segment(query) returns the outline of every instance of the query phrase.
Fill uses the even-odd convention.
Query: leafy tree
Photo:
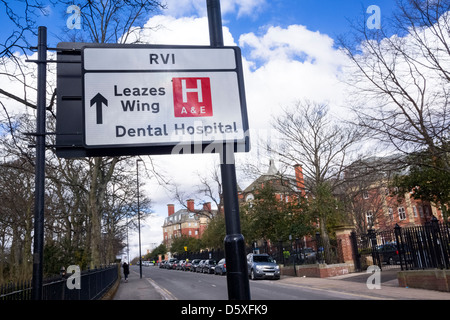
[[[331,187],[326,182],[317,187],[315,196],[311,199],[308,199],[308,203],[306,211],[309,213],[312,219],[319,222],[318,226],[322,237],[322,245],[324,249],[325,261],[331,261],[331,250],[330,239],[333,229],[336,225],[340,224],[344,215],[340,209],[342,206],[338,199],[333,195]]]
[[[202,243],[205,248],[223,248],[224,243],[224,239],[226,235],[225,219],[223,214],[216,214],[209,222],[207,227],[203,233],[202,238]]]
[[[167,252],[168,251],[166,246],[164,244],[160,244],[159,246],[154,249],[148,254],[144,256],[145,261],[146,260],[150,259],[151,260],[158,260],[159,256],[159,255],[164,256]]]
[[[404,175],[397,175],[394,179],[394,183],[399,189],[399,194],[403,194],[412,191],[412,196],[416,199],[432,202],[439,206],[443,214],[444,220],[449,219],[450,197],[450,172],[444,169],[444,165],[441,158],[433,157],[430,152],[425,151],[410,155],[408,162],[414,163],[409,168],[409,172]]]
[[[255,240],[262,239],[274,242],[281,240],[287,240],[290,236],[299,238],[312,233],[312,227],[310,217],[304,209],[302,198],[296,197],[288,202],[280,200],[276,195],[276,191],[269,182],[256,192],[255,198],[248,209],[247,215],[249,223],[247,231],[251,238],[246,240]]]
[[[202,240],[191,237],[186,236],[183,236],[176,238],[172,243],[170,250],[173,254],[182,254],[186,252],[184,247],[187,247],[187,251],[190,252],[196,252],[203,248],[202,247],[201,241]]]

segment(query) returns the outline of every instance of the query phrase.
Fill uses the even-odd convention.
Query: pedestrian
[[[129,265],[125,262],[123,265],[123,269],[125,280],[125,282],[128,282],[127,277],[128,279],[129,271]]]

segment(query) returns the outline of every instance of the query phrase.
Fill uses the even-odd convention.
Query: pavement
[[[138,273],[130,269],[130,273],[128,278],[126,282],[122,274],[119,286],[114,296],[113,300],[165,300],[165,296],[161,293],[164,293],[163,289],[158,286],[151,279],[143,277],[142,279]]]
[[[368,278],[372,274],[362,273],[355,273],[327,278],[299,277],[292,277],[284,276],[275,283],[279,284],[327,292],[341,292],[347,294],[354,295],[362,299],[379,300],[450,300],[450,293],[428,290],[398,287],[397,271],[386,271],[381,272],[380,289],[369,289],[366,283]],[[156,284],[153,280],[143,277],[142,280],[137,272],[130,270],[130,274],[127,282],[122,278],[117,291],[114,296],[113,300],[177,300],[172,294]]]

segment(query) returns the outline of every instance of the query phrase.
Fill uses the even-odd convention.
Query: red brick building
[[[351,198],[352,205],[351,209],[355,227],[358,232],[364,232],[371,228],[377,230],[393,230],[396,224],[402,227],[422,225],[431,220],[433,216],[440,220],[444,219],[441,212],[433,203],[414,199],[412,191],[400,195],[398,188],[392,185],[393,177],[396,175],[406,174],[407,172],[399,171],[395,157],[387,158],[371,158],[356,162],[346,171],[346,186],[345,190],[346,196]]]
[[[305,196],[305,186],[302,168],[299,164],[295,166],[295,177],[291,176],[284,176],[279,173],[272,159],[269,164],[269,168],[267,172],[259,177],[246,188],[242,192],[239,197],[242,201],[247,202],[253,201],[258,190],[263,189],[266,184],[270,183],[274,189],[276,199],[288,202],[293,201],[300,194]]]
[[[361,228],[365,227],[365,229],[373,228],[377,230],[393,230],[396,224],[402,227],[422,225],[429,221],[435,216],[439,220],[443,219],[442,213],[436,206],[429,202],[414,199],[412,193],[409,192],[398,196],[395,189],[382,186],[373,186],[365,190],[361,191],[360,195],[354,198],[353,206],[354,210],[355,224]]]
[[[163,242],[169,249],[175,237],[176,238],[184,236],[200,239],[207,226],[210,219],[217,211],[211,209],[211,203],[205,203],[200,210],[195,209],[194,200],[190,199],[187,202],[186,207],[175,212],[175,208],[174,204],[168,204],[168,215],[165,219],[163,226]]]

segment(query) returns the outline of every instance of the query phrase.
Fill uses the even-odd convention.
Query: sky
[[[338,36],[348,34],[350,21],[368,21],[374,12],[366,13],[368,8],[375,5],[379,8],[381,22],[391,14],[395,1],[389,0],[233,0],[221,0],[225,45],[236,45],[242,48],[246,96],[252,143],[252,151],[248,154],[236,154],[238,181],[241,188],[248,186],[252,180],[241,169],[243,164],[249,161],[264,169],[271,155],[262,156],[263,152],[256,142],[261,139],[266,141],[271,139],[270,121],[285,107],[292,107],[300,98],[330,103],[330,112],[339,117],[345,117],[345,88],[342,82],[342,68],[348,62],[335,43]],[[155,30],[138,30],[140,37],[152,44],[192,45],[209,45],[209,40],[205,0],[166,0],[168,8],[157,15],[149,18],[145,25],[151,27],[160,26]],[[198,173],[205,175],[219,162],[216,155],[158,156],[153,158],[155,166],[166,175],[166,179],[178,185],[188,194],[196,190],[199,184]],[[167,204],[174,203],[177,211],[181,206],[165,188],[157,183],[154,176],[147,183],[147,196],[152,199],[154,214],[143,223],[141,234],[143,255],[162,242],[162,223],[167,214]],[[61,31],[70,14],[58,11],[49,5],[47,15],[38,17],[38,24],[47,26],[50,46],[55,46],[64,36]],[[138,255],[138,234],[133,232],[130,236],[130,257]],[[0,41],[8,28],[8,20],[1,19]],[[197,195],[197,207],[200,207],[201,195]]]

